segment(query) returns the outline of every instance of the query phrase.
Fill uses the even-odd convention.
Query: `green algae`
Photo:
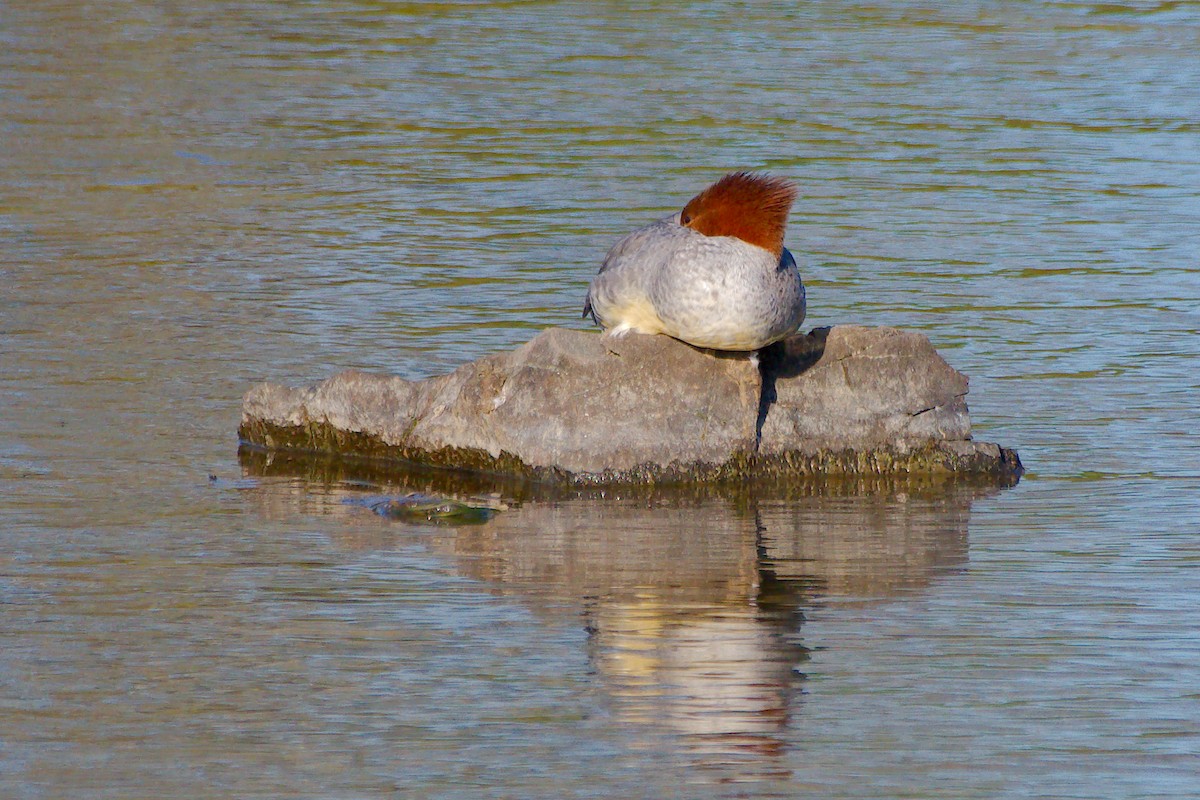
[[[289,453],[310,459],[363,461],[405,469],[417,466],[496,476],[512,482],[583,488],[729,483],[804,483],[830,488],[830,484],[911,481],[921,484],[941,484],[962,481],[999,486],[1015,485],[1024,471],[1016,451],[988,444],[933,442],[913,448],[877,448],[865,451],[818,449],[769,455],[739,452],[723,463],[642,464],[626,470],[609,470],[599,473],[572,473],[561,468],[531,466],[507,451],[495,456],[478,449],[449,447],[431,450],[391,444],[374,435],[340,429],[312,419],[301,425],[282,425],[258,418],[246,418],[238,430],[242,446],[267,453]]]
[[[349,498],[343,501],[348,504],[362,506],[385,518],[412,523],[425,523],[439,525],[465,525],[486,523],[498,512],[495,508],[467,503],[450,498],[418,492],[413,492],[402,496],[372,496]]]

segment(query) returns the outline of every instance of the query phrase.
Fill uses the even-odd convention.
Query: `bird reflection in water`
[[[800,641],[801,607],[815,583],[804,576],[781,581],[762,562],[762,528],[754,514],[724,501],[678,502],[661,499],[631,503],[584,501],[526,506],[475,530],[459,532],[454,548],[471,574],[528,596],[578,604],[589,635],[589,657],[618,718],[652,736],[672,736],[687,761],[719,774],[722,781],[784,777],[781,755],[808,651]]]
[[[793,614],[780,614],[751,605],[681,607],[647,600],[638,604],[612,604],[596,615],[592,651],[598,673],[605,677],[618,715],[628,722],[677,734],[694,762],[701,766],[728,768],[733,762],[784,775],[770,759],[783,753],[790,713],[801,676],[798,669],[808,652],[798,640]]]

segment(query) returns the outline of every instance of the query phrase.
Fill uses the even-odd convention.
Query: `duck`
[[[701,349],[755,352],[796,332],[806,315],[806,293],[796,261],[783,242],[788,215],[798,193],[790,180],[765,174],[743,171],[727,174],[692,198],[681,210],[623,237],[609,250],[588,289],[583,310],[611,337],[632,333],[663,334]]]

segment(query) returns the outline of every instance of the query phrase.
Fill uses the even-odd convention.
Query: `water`
[[[1194,3],[728,4],[148,2],[82,3],[4,0],[0,7],[0,789],[4,797],[523,797],[1192,797],[1200,754],[1200,500],[1199,338],[1200,10]],[[767,168],[802,185],[787,237],[809,285],[810,326],[852,322],[921,329],[970,379],[976,436],[1018,448],[1031,473],[1011,491],[950,493],[891,486],[852,496],[737,490],[599,498],[496,497],[512,507],[480,526],[416,526],[378,517],[344,498],[409,489],[366,476],[238,464],[235,437],[241,393],[259,379],[305,384],[349,366],[423,378],[578,319],[585,284],[615,237],[679,205],[728,168]]]

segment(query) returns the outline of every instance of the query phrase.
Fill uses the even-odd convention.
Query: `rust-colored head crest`
[[[796,185],[783,178],[744,172],[736,172],[725,176],[690,200],[681,212],[680,223],[708,236],[733,236],[779,255],[782,253],[787,216],[797,195]]]

